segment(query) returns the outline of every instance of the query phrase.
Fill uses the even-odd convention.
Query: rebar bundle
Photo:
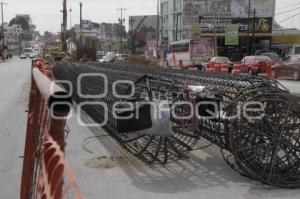
[[[54,73],[57,79],[70,81],[74,88],[73,98],[78,103],[87,102],[100,102],[105,103],[107,107],[97,105],[82,107],[95,121],[101,123],[107,118],[106,130],[129,151],[143,160],[150,163],[160,163],[164,164],[185,157],[187,153],[195,149],[199,139],[205,139],[220,147],[223,157],[230,166],[244,175],[270,185],[282,187],[295,187],[300,186],[300,109],[299,100],[293,96],[278,82],[255,76],[234,76],[222,74],[207,73],[199,71],[175,70],[157,67],[136,65],[122,65],[93,63],[85,64],[78,64],[62,62],[55,66]],[[108,79],[105,85],[101,75],[82,78],[80,86],[77,79],[83,74],[103,74]],[[159,119],[152,117],[156,106],[165,109]],[[107,90],[106,95],[98,98],[82,97],[78,92],[78,86],[85,96],[94,96]],[[131,114],[140,116],[133,119],[121,120],[115,116],[127,116]]]

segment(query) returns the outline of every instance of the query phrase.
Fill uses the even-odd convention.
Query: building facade
[[[161,0],[160,3],[160,40],[162,41],[166,40],[170,42],[183,39],[182,37],[183,25],[182,17],[183,7],[183,1],[185,0]]]
[[[278,53],[280,57],[284,57],[290,55],[300,55],[300,30],[296,29],[291,29],[280,28],[273,30],[272,45],[272,50]]]
[[[121,35],[122,33],[122,39],[125,44],[127,37],[127,35],[126,30],[124,25],[122,26],[118,23],[101,23],[101,24],[93,22],[90,20],[83,20],[82,23],[82,29],[83,45],[95,46],[97,50],[106,51],[118,51],[120,47]],[[79,23],[75,27],[76,39],[79,40],[81,32]]]
[[[229,45],[227,49],[225,45],[225,30],[227,25],[236,24],[239,30],[239,43],[237,52],[243,51],[243,53],[251,50],[248,43],[255,43],[255,48],[259,48],[267,44],[270,45],[272,38],[272,31],[275,12],[275,0],[194,0],[160,0],[160,43],[162,44],[180,40],[204,37],[209,37],[213,38],[217,35],[218,51],[223,54],[233,49]]]
[[[22,29],[21,25],[15,24],[11,26],[7,26],[5,34],[6,41],[8,48],[10,52],[10,53],[14,54],[18,54],[21,49],[21,36],[23,33],[23,27]]]

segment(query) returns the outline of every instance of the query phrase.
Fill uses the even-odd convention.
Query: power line
[[[298,13],[294,15],[280,21],[278,22],[281,23],[287,21],[299,15],[300,15],[300,12],[298,12]]]
[[[297,8],[294,8],[290,10],[279,13],[275,14],[277,16],[287,13],[293,11],[300,9],[300,7],[295,7]]]

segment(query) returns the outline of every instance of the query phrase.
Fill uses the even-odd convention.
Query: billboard
[[[191,40],[190,47],[191,56],[192,58],[201,62],[207,61],[210,58],[214,55],[214,44],[213,40],[209,39],[194,39],[196,40]]]
[[[272,33],[272,30],[273,18],[259,17],[255,18],[255,20],[252,18],[217,18],[216,20],[212,17],[204,17],[200,16],[199,18],[199,22],[198,24],[202,30],[202,33],[214,33],[215,28],[213,27],[216,26],[216,32],[219,33],[225,33],[226,26],[230,25],[234,25],[238,26],[238,29],[240,33],[244,33],[253,32],[253,24],[254,26],[255,33]]]
[[[199,16],[214,16],[215,10],[217,11],[217,17],[242,18],[247,18],[248,16],[249,4],[249,0],[185,0],[183,7],[183,24],[189,24],[198,23]],[[275,0],[251,0],[251,10],[256,9],[256,16],[258,17],[273,18],[274,16],[275,4]],[[216,4],[213,2],[217,2]]]
[[[158,21],[157,15],[146,15],[144,16],[130,16],[129,19],[129,30],[132,31],[136,29],[139,29],[136,31],[140,31],[141,28],[145,28],[152,29],[156,30],[157,28],[157,19]]]

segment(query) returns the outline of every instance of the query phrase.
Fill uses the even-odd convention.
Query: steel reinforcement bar
[[[60,80],[67,80],[72,83],[74,92],[73,97],[77,103],[92,102],[101,102],[107,105],[107,115],[104,107],[99,105],[82,107],[94,120],[100,123],[107,119],[107,123],[105,127],[112,136],[129,151],[143,160],[150,163],[160,163],[164,164],[185,157],[188,152],[195,149],[199,139],[206,139],[220,147],[223,157],[230,166],[244,175],[267,184],[280,187],[300,187],[300,111],[299,99],[290,94],[279,82],[255,76],[235,76],[223,74],[207,73],[199,71],[175,70],[151,66],[135,65],[123,65],[95,63],[81,64],[60,62],[54,68],[55,77]],[[161,118],[155,119],[152,114],[156,107],[164,107],[165,112]],[[127,116],[134,112],[139,114],[139,119],[120,120],[116,116]],[[91,97],[107,90],[107,95],[100,97]],[[115,96],[114,91],[122,96],[129,95],[134,91],[130,98]],[[83,75],[89,75],[79,81],[77,79]],[[121,107],[122,111],[115,111],[117,106]],[[107,78],[107,82],[103,82],[103,75]],[[83,95],[78,94],[78,90],[82,91]],[[89,74],[99,74],[93,77]],[[129,106],[133,101],[135,106]],[[120,80],[126,81],[120,84]]]

